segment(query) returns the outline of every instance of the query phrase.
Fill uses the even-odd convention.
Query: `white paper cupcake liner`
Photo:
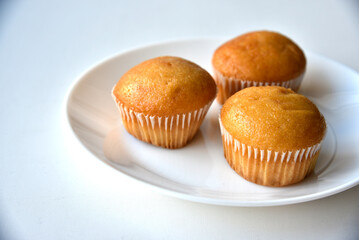
[[[187,144],[194,136],[199,128],[209,109],[213,101],[210,102],[201,108],[188,113],[178,114],[167,116],[161,116],[149,115],[134,111],[115,99],[116,104],[120,112],[124,126],[129,133],[141,140],[155,145],[167,148],[180,148]]]
[[[297,91],[299,88],[304,76],[304,72],[296,78],[287,81],[281,82],[260,82],[252,81],[237,79],[231,77],[227,77],[223,76],[220,72],[213,68],[216,83],[218,88],[217,100],[222,104],[231,96],[235,93],[242,89],[254,86],[281,86],[286,88],[290,88],[294,91]]]
[[[322,145],[323,140],[318,144],[305,148],[292,151],[284,151],[286,152],[261,149],[242,143],[233,137],[223,126],[220,119],[219,120],[222,137],[225,157],[231,167],[239,174],[246,179],[261,185],[278,186],[283,186],[295,183],[300,181],[313,171]]]

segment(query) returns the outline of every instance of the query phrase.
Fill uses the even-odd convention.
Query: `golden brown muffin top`
[[[290,80],[299,76],[304,72],[306,64],[306,59],[302,50],[290,39],[276,32],[264,31],[255,31],[239,36],[225,43],[218,48],[213,55],[212,62],[214,68],[226,77],[231,77],[237,79],[262,82],[281,82]]]
[[[216,86],[214,81],[210,74],[199,66],[187,60],[177,57],[164,56],[151,59],[141,63],[134,67],[124,74],[114,88],[113,93],[117,102],[119,101],[131,109],[135,111],[150,115],[166,116],[194,111],[203,107],[214,99],[216,94]]]
[[[323,139],[326,129],[325,119],[314,104],[306,97],[286,88],[274,86],[267,86],[265,87],[252,87],[239,91],[228,99],[223,106],[220,117],[223,127],[236,139],[240,142],[256,148],[280,151],[296,150],[312,146],[318,143]]]

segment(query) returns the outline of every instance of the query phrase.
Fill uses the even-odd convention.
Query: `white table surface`
[[[45,1],[38,0],[20,1],[0,0],[0,207],[0,239],[211,239],[359,239],[359,186],[327,198],[288,206],[253,208],[215,206],[190,202],[163,195],[143,184],[127,177],[95,158],[73,137],[66,126],[65,109],[65,96],[74,80],[89,67],[101,60],[116,53],[152,43],[178,39],[205,37],[232,37],[251,30],[266,29],[279,31],[294,39],[303,49],[318,53],[343,63],[359,72],[359,2],[354,0],[342,1],[240,1],[184,0],[176,2],[166,1],[116,1],[112,0],[94,1],[79,0]]]

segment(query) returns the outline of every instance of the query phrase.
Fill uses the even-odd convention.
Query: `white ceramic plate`
[[[315,102],[326,118],[329,128],[314,174],[300,183],[288,187],[276,188],[260,186],[244,180],[230,168],[223,156],[222,145],[217,117],[220,107],[217,103],[213,104],[199,132],[191,143],[184,148],[176,150],[170,150],[157,147],[142,142],[129,135],[122,126],[119,113],[113,101],[110,93],[113,86],[125,72],[135,65],[150,58],[163,55],[179,56],[197,63],[211,72],[210,64],[212,53],[224,41],[220,40],[197,39],[152,45],[117,55],[98,64],[81,77],[73,87],[68,97],[67,110],[70,125],[78,138],[90,152],[122,173],[148,184],[169,195],[193,201],[221,205],[244,206],[267,206],[291,204],[317,199],[343,191],[359,183],[359,119],[359,75],[350,69],[329,59],[307,52],[308,68],[300,92]]]

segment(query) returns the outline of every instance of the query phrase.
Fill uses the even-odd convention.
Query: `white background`
[[[38,0],[20,1],[2,0],[0,4],[0,239],[319,239],[359,239],[359,186],[339,194],[320,200],[287,206],[254,208],[224,207],[188,202],[163,195],[140,183],[126,177],[92,156],[68,131],[65,115],[65,97],[74,80],[88,68],[103,59],[116,53],[153,43],[179,39],[211,37],[232,37],[251,30],[267,29],[281,32],[293,39],[305,50],[315,52],[343,63],[359,72],[359,2],[354,0],[342,1],[228,1],[194,0],[170,1],[88,1],[82,0],[44,1]]]

